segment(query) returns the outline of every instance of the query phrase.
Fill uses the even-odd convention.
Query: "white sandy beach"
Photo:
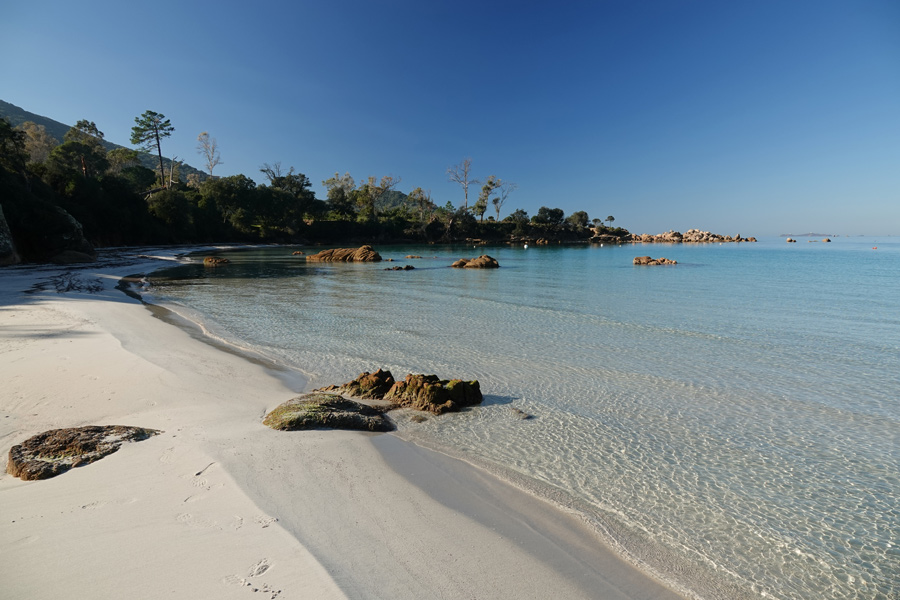
[[[161,435],[122,447],[116,454],[48,480],[24,482],[5,474],[0,479],[0,598],[107,598],[484,598],[568,598],[647,599],[680,598],[618,557],[575,517],[466,463],[410,444],[393,435],[335,431],[277,432],[260,424],[265,413],[301,391],[259,364],[199,341],[185,330],[161,321],[139,302],[114,289],[119,278],[141,267],[80,268],[80,280],[103,283],[103,291],[58,293],[52,285],[32,295],[22,292],[64,270],[15,268],[0,272],[0,452],[47,429],[92,425],[131,425],[163,430]]]

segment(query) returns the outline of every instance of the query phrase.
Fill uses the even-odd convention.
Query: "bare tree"
[[[213,176],[213,171],[214,167],[222,163],[218,149],[216,138],[210,138],[208,132],[203,131],[198,137],[198,143],[197,147],[198,153],[202,155],[205,159],[207,168],[211,177]]]
[[[467,156],[462,162],[447,169],[447,173],[449,177],[449,181],[457,183],[463,187],[465,199],[464,210],[468,210],[468,189],[470,185],[480,183],[477,179],[471,178],[471,169],[472,159]]]
[[[516,183],[503,181],[498,188],[501,195],[493,198],[492,202],[493,202],[497,216],[497,221],[500,221],[500,210],[510,194],[518,188]]]

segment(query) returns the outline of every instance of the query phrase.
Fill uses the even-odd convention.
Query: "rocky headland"
[[[722,235],[696,229],[691,229],[684,233],[672,230],[659,234],[631,234],[624,239],[624,241],[634,243],[727,243],[756,242],[756,237],[749,237],[745,238],[738,234],[733,237],[729,235]]]

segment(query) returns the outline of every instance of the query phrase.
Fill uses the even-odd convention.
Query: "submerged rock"
[[[339,386],[332,385],[315,391],[321,392],[327,392],[346,395],[356,398],[365,399],[382,399],[396,382],[390,371],[379,369],[375,373],[363,372],[354,380]]]
[[[324,250],[314,255],[306,256],[306,260],[312,262],[380,262],[383,258],[369,244],[356,249],[348,248],[344,248]]]
[[[56,476],[72,468],[91,463],[117,451],[124,442],[140,441],[161,433],[157,430],[126,426],[85,426],[73,428],[50,430],[34,436],[11,448],[7,468],[9,474],[24,480],[39,480]]]
[[[487,255],[483,255],[474,259],[462,258],[450,265],[455,268],[499,268],[499,264],[497,260]]]
[[[482,403],[483,398],[479,382],[475,380],[467,382],[459,380],[440,380],[437,375],[408,374],[405,380],[395,383],[388,393],[384,396],[384,400],[406,407],[441,414],[445,412],[458,411],[464,407]]]
[[[204,258],[204,266],[214,266],[212,267],[228,264],[230,261],[226,258],[214,256],[208,256]]]
[[[347,399],[335,393],[313,392],[292,399],[282,404],[266,415],[262,424],[277,430],[300,430],[321,428],[358,430],[378,432],[392,431],[395,427],[380,409]]]

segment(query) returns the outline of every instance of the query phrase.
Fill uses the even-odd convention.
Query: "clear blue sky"
[[[125,2],[36,0],[5,3],[0,28],[0,99],[70,125],[82,118],[94,121],[110,141],[127,145],[135,117],[148,109],[165,114],[176,129],[162,151],[201,168],[195,137],[203,130],[218,139],[223,161],[216,175],[244,174],[262,182],[259,165],[277,162],[308,175],[319,198],[326,196],[321,181],[346,170],[358,179],[389,174],[402,177],[401,191],[426,188],[438,204],[462,202],[462,189],[447,181],[446,168],[471,156],[476,177],[496,176],[519,184],[500,216],[520,207],[532,214],[541,206],[587,211],[591,218],[615,215],[616,223],[638,233],[697,228],[745,236],[815,231],[836,234],[900,234],[900,2],[893,0],[597,0],[590,2],[522,2],[397,0]]]

